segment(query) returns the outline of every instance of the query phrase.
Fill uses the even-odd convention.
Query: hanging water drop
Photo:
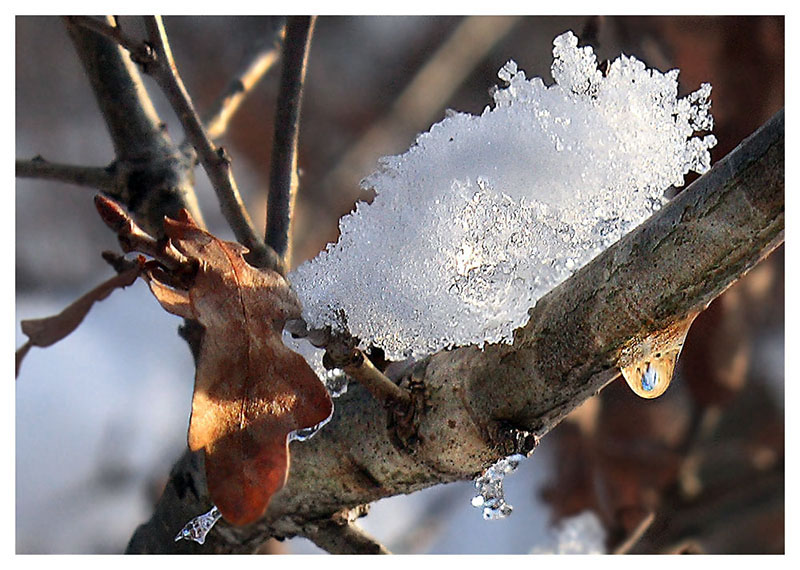
[[[204,544],[206,537],[210,531],[222,516],[215,505],[210,511],[202,515],[196,517],[187,523],[177,535],[174,540],[177,542],[183,539],[195,541],[199,544]]]
[[[665,392],[673,377],[678,358],[690,326],[696,316],[696,312],[681,320],[670,325],[643,338],[633,340],[620,352],[619,365],[622,374],[629,386],[638,396],[649,399],[656,398]]]

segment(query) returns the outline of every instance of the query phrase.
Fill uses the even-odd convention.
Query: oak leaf
[[[250,524],[263,515],[273,494],[285,484],[289,467],[288,435],[295,430],[312,427],[326,420],[332,413],[332,402],[326,389],[303,357],[287,348],[282,342],[281,335],[286,320],[300,318],[301,307],[287,280],[275,271],[252,267],[242,258],[248,249],[236,243],[223,241],[200,228],[184,209],[176,220],[165,218],[165,233],[169,241],[164,250],[175,251],[195,268],[187,287],[185,275],[175,279],[175,273],[162,265],[149,265],[144,274],[153,293],[168,312],[200,323],[205,329],[196,363],[196,373],[188,442],[193,451],[204,449],[207,483],[212,500],[227,521],[236,525]],[[104,198],[97,198],[98,209],[105,220],[119,232],[122,244],[131,243],[123,234],[134,226],[132,221],[120,224],[121,208]]]
[[[133,284],[141,272],[145,260],[141,259],[127,265],[127,267],[115,276],[102,283],[76,300],[57,315],[45,318],[25,320],[21,321],[21,330],[29,339],[16,351],[15,376],[19,375],[20,368],[23,360],[32,346],[47,347],[61,340],[70,334],[79,326],[95,303],[103,300],[118,288],[123,288]]]

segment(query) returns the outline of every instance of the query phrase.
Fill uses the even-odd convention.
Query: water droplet
[[[206,537],[210,531],[222,516],[215,505],[210,511],[202,515],[200,515],[189,521],[175,537],[175,542],[182,540],[192,540],[202,545],[205,541]]]

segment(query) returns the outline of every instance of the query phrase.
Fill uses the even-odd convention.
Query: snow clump
[[[554,39],[551,87],[537,77],[528,80],[511,60],[497,74],[506,85],[493,93],[494,105],[479,116],[454,112],[416,138],[416,144],[402,155],[382,158],[378,170],[362,181],[362,187],[376,191],[373,203],[358,202],[355,211],[340,220],[340,240],[289,275],[304,307],[303,317],[310,327],[348,330],[364,343],[382,347],[390,359],[418,357],[454,346],[512,341],[514,329],[525,325],[537,300],[666,203],[665,190],[682,184],[688,171],[703,173],[711,167],[709,150],[717,143],[713,135],[694,136],[696,132],[712,130],[709,83],[685,97],[678,99],[678,69],[662,73],[629,56],[622,55],[602,74],[591,47],[578,47],[577,37],[568,31]]]

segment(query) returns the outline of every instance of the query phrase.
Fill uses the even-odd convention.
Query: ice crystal
[[[525,459],[525,455],[515,454],[500,460],[487,469],[482,475],[475,480],[475,486],[479,493],[470,501],[474,507],[482,509],[484,519],[491,520],[496,520],[504,518],[511,514],[513,507],[505,501],[503,483],[505,476],[511,473],[517,469],[521,461]]]
[[[713,136],[695,137],[694,132],[710,130],[713,124],[709,109],[710,85],[678,100],[677,70],[660,73],[633,57],[621,55],[601,74],[591,47],[578,47],[576,37],[570,31],[554,39],[552,74],[556,84],[548,86],[538,77],[529,80],[512,60],[497,73],[506,86],[495,91],[493,108],[487,107],[480,116],[452,112],[416,139],[416,144],[403,155],[382,158],[379,169],[361,183],[377,193],[372,204],[358,203],[354,212],[340,220],[340,239],[290,275],[304,307],[304,319],[311,327],[347,330],[365,343],[381,347],[391,360],[423,355],[454,346],[513,341],[513,330],[527,323],[529,310],[542,296],[662,206],[666,189],[682,184],[687,171],[705,172],[710,166],[709,150],[716,142]]]
[[[215,505],[209,512],[194,518],[185,525],[175,538],[175,542],[182,540],[191,540],[203,545],[209,532],[222,516]]]

